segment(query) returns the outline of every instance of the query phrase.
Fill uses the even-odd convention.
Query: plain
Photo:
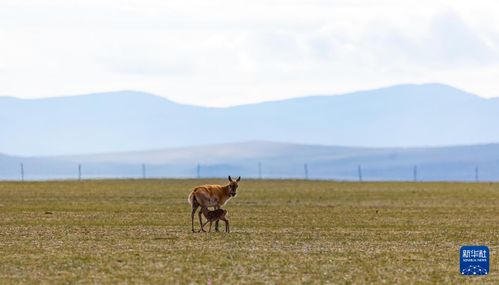
[[[328,283],[351,284],[381,283],[394,284],[426,283],[453,284],[474,282],[499,284],[499,183],[368,183],[292,180],[246,180],[242,179],[237,195],[226,206],[230,213],[231,233],[190,233],[190,207],[185,200],[191,189],[198,184],[226,183],[224,179],[202,180],[111,180],[40,182],[0,182],[0,283],[98,283],[215,284],[258,283],[299,284]],[[490,275],[483,277],[464,277],[459,274],[459,249],[461,245],[488,245],[491,251]]]

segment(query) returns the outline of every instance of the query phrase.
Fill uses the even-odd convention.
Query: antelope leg
[[[194,216],[196,211],[198,207],[198,205],[192,205],[191,222],[192,220],[192,232],[195,232],[194,227]]]

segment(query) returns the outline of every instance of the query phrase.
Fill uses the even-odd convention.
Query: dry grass
[[[190,232],[190,209],[186,200],[190,189],[200,183],[222,183],[226,181],[170,180],[125,181],[110,181],[14,183],[0,182],[0,283],[117,283],[206,284],[210,279],[213,284],[258,283],[300,284],[315,283],[365,284],[370,283],[402,284],[419,283],[499,283],[499,184],[419,183],[345,183],[306,181],[242,181],[238,196],[227,203],[231,222],[231,233],[194,234]],[[459,276],[459,246],[467,244],[487,244],[491,250],[491,275],[475,278]]]

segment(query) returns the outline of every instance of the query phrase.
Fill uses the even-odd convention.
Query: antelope
[[[227,233],[230,232],[229,223],[229,221],[227,217],[228,211],[224,209],[218,209],[211,211],[208,208],[202,207],[200,211],[201,211],[207,220],[201,227],[201,231],[205,232],[204,227],[208,222],[210,223],[208,232],[211,232],[211,228],[214,221],[217,222],[220,220],[224,221],[225,225],[225,230]]]
[[[238,183],[242,177],[238,177],[235,181],[228,175],[229,184],[224,186],[220,185],[204,185],[198,186],[192,190],[188,197],[188,201],[192,208],[191,216],[192,228],[192,232],[195,232],[194,227],[194,216],[198,207],[206,208],[211,207],[218,209],[224,205],[225,205],[228,200],[237,195],[236,191],[238,187]],[[199,218],[200,226],[203,227],[202,218],[202,211],[199,211]],[[218,231],[218,221],[215,221],[215,230]]]

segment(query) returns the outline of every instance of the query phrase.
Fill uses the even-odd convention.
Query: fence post
[[[360,182],[364,181],[362,179],[362,170],[361,165],[358,165],[358,172],[359,182]]]
[[[413,171],[413,178],[414,182],[417,182],[417,176],[418,172],[417,174],[418,171],[417,166],[414,166]]]
[[[81,181],[81,164],[78,164],[78,181]]]
[[[475,181],[478,182],[479,182],[479,170],[478,165],[475,169]]]
[[[22,162],[20,164],[21,180],[23,183],[24,181],[24,166]]]

